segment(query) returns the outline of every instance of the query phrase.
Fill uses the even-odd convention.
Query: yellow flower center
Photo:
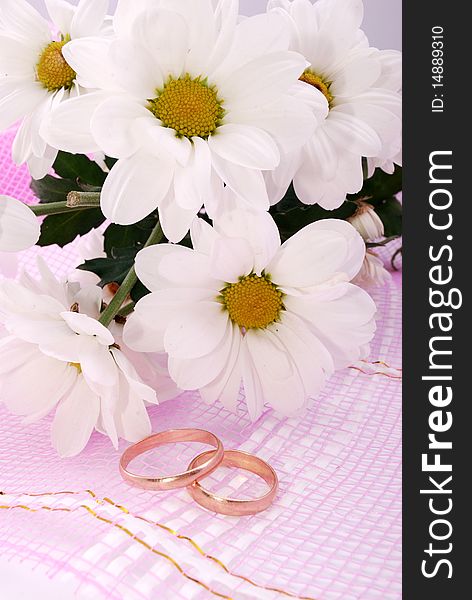
[[[69,65],[63,56],[62,51],[63,46],[70,40],[67,38],[62,41],[51,42],[43,51],[40,56],[36,69],[38,79],[45,88],[52,92],[56,91],[63,88],[70,89],[76,77],[76,73]]]
[[[215,132],[220,124],[225,112],[222,106],[222,102],[218,97],[217,89],[213,86],[209,86],[206,80],[200,77],[192,78],[188,74],[176,80],[171,76],[161,91],[157,89],[157,97],[149,101],[148,108],[166,127],[174,129],[178,137],[184,137],[191,138],[195,136],[206,139]]]
[[[333,96],[330,92],[330,87],[331,83],[326,81],[321,77],[309,69],[307,69],[300,78],[300,80],[311,85],[320,91],[325,97],[328,102],[330,108],[331,108],[334,100]]]
[[[68,366],[75,367],[80,375],[82,372],[81,364],[79,363],[74,363],[70,362]]]
[[[281,311],[284,310],[283,299],[283,293],[264,275],[260,277],[254,274],[241,278],[238,283],[230,284],[221,291],[220,301],[228,312],[232,321],[242,328],[247,329],[263,329],[279,319]]]

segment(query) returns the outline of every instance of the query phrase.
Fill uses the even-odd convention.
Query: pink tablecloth
[[[254,517],[233,518],[211,514],[194,505],[184,490],[159,494],[126,487],[118,474],[117,461],[125,443],[116,452],[108,440],[96,433],[81,456],[61,461],[50,447],[48,418],[27,427],[0,407],[0,553],[3,563],[9,561],[13,573],[23,561],[23,572],[36,568],[80,598],[128,600],[231,598],[237,600],[300,598],[323,600],[398,600],[401,596],[401,277],[396,273],[391,284],[373,294],[379,307],[379,327],[368,362],[359,363],[333,377],[324,392],[300,418],[279,418],[269,410],[257,423],[251,424],[242,405],[235,415],[218,406],[205,406],[196,394],[187,394],[149,410],[155,431],[171,427],[205,427],[220,436],[226,447],[254,452],[271,463],[280,477],[280,491],[272,508]],[[0,191],[28,201],[31,197],[25,170],[16,170],[7,159],[12,133],[0,137]],[[172,470],[177,466],[184,467],[195,449],[174,446],[146,457],[146,465]],[[255,485],[240,472],[224,472],[216,483],[225,494],[234,489],[240,496]],[[73,244],[67,251],[48,250],[48,263],[58,273],[65,273],[76,260]],[[23,264],[31,266],[35,250],[21,257]]]

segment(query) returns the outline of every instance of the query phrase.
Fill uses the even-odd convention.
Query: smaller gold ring
[[[262,478],[269,486],[269,491],[262,497],[249,500],[243,500],[221,497],[203,488],[198,481],[194,481],[187,489],[192,498],[201,506],[217,513],[234,516],[252,515],[267,509],[272,503],[277,493],[278,487],[278,478],[273,468],[263,460],[251,454],[236,450],[226,450],[222,461],[219,465],[223,466],[240,468],[255,474]],[[188,468],[190,470],[204,463],[209,452],[204,452],[192,460]]]

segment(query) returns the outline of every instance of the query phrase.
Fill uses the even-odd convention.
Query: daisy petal
[[[390,89],[396,92],[400,90],[402,86],[402,56],[401,52],[394,50],[383,50],[378,53],[382,68],[382,73],[376,83],[376,87]]]
[[[115,89],[116,85],[113,80],[110,71],[109,51],[112,40],[96,36],[98,37],[84,37],[80,39],[72,40],[65,45],[62,50],[63,55],[67,62],[74,70],[77,74],[77,82],[84,87],[92,89]]]
[[[83,450],[88,442],[99,417],[100,405],[99,399],[87,385],[83,377],[78,377],[74,386],[58,406],[52,425],[51,431],[52,443],[61,458],[76,456]]]
[[[169,193],[162,201],[159,206],[159,216],[163,231],[167,239],[173,243],[178,243],[184,238],[189,231],[192,223],[197,215],[198,209],[187,210],[179,206],[175,199],[173,194]]]
[[[218,175],[221,179],[230,189],[234,191],[239,198],[246,201],[249,207],[252,207],[258,210],[268,210],[270,206],[267,190],[262,172],[258,170],[248,169],[224,160],[213,154],[212,159],[213,166]]]
[[[144,403],[140,397],[131,389],[128,382],[124,376],[120,373],[120,386],[118,402],[115,413],[116,428],[118,436],[130,442],[135,443],[142,440],[151,434],[152,428],[150,419]]]
[[[115,348],[111,348],[111,353],[121,372],[121,373],[125,378],[128,384],[130,391],[139,397],[142,402],[144,401],[153,404],[157,404],[156,392],[142,381],[131,362],[123,352]]]
[[[37,349],[34,344],[30,344],[13,336],[0,339],[0,375],[5,375],[14,370],[33,359],[37,353]]]
[[[330,89],[335,97],[349,96],[354,96],[361,93],[370,88],[379,77],[381,72],[381,64],[379,58],[379,51],[372,49],[367,49],[357,54],[354,54],[349,60],[345,61],[340,69],[330,75],[333,81]]]
[[[286,25],[285,20],[279,13],[267,13],[250,17],[239,22],[235,30],[233,41],[230,51],[225,58],[220,68],[213,74],[216,78],[221,68],[226,72],[230,72],[247,63],[257,57],[263,56],[270,52],[275,52],[287,50],[289,45],[289,31]]]
[[[136,0],[120,0],[115,11],[113,22],[113,28],[118,37],[129,37],[131,34],[133,25],[138,17],[143,13],[150,11],[156,5],[155,0],[140,0],[140,2],[136,2]]]
[[[30,208],[18,200],[6,196],[0,195],[0,251],[15,252],[27,249],[35,245],[39,238],[40,232],[40,226],[39,221]]]
[[[307,226],[300,231],[283,244],[280,250],[266,269],[277,285],[295,288],[304,288],[327,282],[337,275],[344,274],[347,281],[352,279],[360,269],[365,256],[365,246],[361,237],[349,223],[340,220],[326,219]]]
[[[54,109],[46,118],[40,132],[50,145],[71,153],[91,153],[100,151],[100,147],[92,136],[90,122],[95,109],[108,97],[108,92],[93,92],[64,102]]]
[[[273,332],[268,330],[264,331],[250,330],[246,336],[248,353],[253,364],[254,371],[260,383],[264,396],[264,400],[276,410],[285,415],[292,414],[303,407],[306,401],[305,390],[293,357],[289,354]]]
[[[324,72],[343,59],[348,51],[355,44],[363,17],[363,0],[332,0],[328,2],[321,2],[310,6],[309,0],[297,0],[292,11],[292,15],[299,29],[302,46],[301,50],[313,64],[314,68]],[[305,4],[305,9],[297,13],[296,8]]]
[[[193,359],[181,359],[169,358],[169,373],[180,389],[185,390],[195,390],[208,385],[221,375],[222,371],[226,368],[230,355],[233,343],[233,335],[240,336],[239,331],[234,332],[233,326],[229,319],[226,326],[226,330],[220,343],[211,353],[199,358]]]
[[[157,291],[142,298],[137,304],[134,312],[128,319],[124,329],[124,342],[132,349],[139,352],[165,352],[164,336],[169,323],[179,312],[188,312],[195,303],[211,300],[211,296],[207,291],[187,288],[176,288]]]
[[[164,336],[165,351],[173,358],[193,359],[207,355],[217,347],[226,332],[227,317],[223,312],[221,305],[217,301],[198,302],[184,313],[177,314],[170,322]]]
[[[161,126],[163,124],[148,111],[148,118],[140,120],[139,125],[141,130],[142,142],[150,153],[159,158],[168,159],[173,156],[180,165],[187,166],[189,162],[192,152],[192,144],[186,137],[178,138],[173,129]],[[202,142],[206,145],[206,142]]]
[[[162,85],[162,77],[158,73],[153,81],[152,74],[157,72],[153,62],[147,50],[141,45],[131,41],[119,39],[112,42],[109,49],[109,57],[111,65],[112,76],[117,85],[128,93],[134,98],[143,101],[155,97],[156,93],[156,89]]]
[[[242,377],[239,362],[239,357],[241,342],[241,335],[238,327],[233,324],[233,328],[232,345],[226,366],[219,376],[213,381],[200,389],[201,396],[206,403],[211,404],[219,400],[228,410],[235,411],[237,407],[237,403],[240,390]]]
[[[143,11],[133,24],[132,31],[134,39],[140,40],[143,46],[147,49],[151,56],[156,57],[156,61],[162,73],[170,73],[177,79],[183,72],[186,58],[189,51],[189,33],[187,24],[184,18],[176,12],[161,9],[157,10]]]
[[[48,98],[48,91],[41,86],[38,82],[25,80],[20,82],[18,86],[9,94],[0,98],[0,131],[8,128],[26,115],[30,113],[44,101]]]
[[[331,111],[329,117],[324,126],[326,134],[337,147],[360,156],[377,156],[381,148],[381,142],[379,136],[368,124],[356,117],[349,115],[335,107]]]
[[[212,289],[216,282],[210,277],[209,262],[208,257],[195,251],[180,245],[168,244],[159,244],[145,249],[139,252],[136,258],[136,271],[140,279],[149,290],[154,291],[175,286],[208,289]]]
[[[97,343],[94,339],[84,336],[80,336],[79,340],[80,344],[79,351],[79,362],[81,366],[82,373],[91,389],[95,391],[98,395],[102,395],[107,387],[107,392],[118,384],[118,369],[108,347]]]
[[[258,108],[250,109],[235,109],[228,113],[228,118],[231,122],[254,126],[266,131],[277,140],[285,152],[291,152],[300,148],[301,144],[313,134],[319,117],[324,114],[327,103],[322,94],[313,94],[317,103],[316,111],[309,110],[298,98],[289,96],[283,97],[276,102],[266,106],[262,112]]]
[[[209,143],[211,150],[225,160],[250,169],[272,170],[280,163],[280,153],[277,146],[270,135],[262,130],[255,127],[244,125],[227,124],[222,126],[217,129],[216,134],[209,138]]]
[[[8,77],[29,79],[31,80],[35,78],[35,61],[37,57],[28,44],[16,39],[10,35],[0,32],[0,75],[8,74]]]
[[[109,3],[109,0],[81,0],[72,19],[70,33],[73,38],[80,38],[86,36],[93,36],[98,34],[106,17]]]
[[[51,41],[51,36],[49,24],[26,0],[2,0],[2,10],[0,14],[0,21],[5,31],[15,31],[24,38],[28,40],[30,44],[35,45],[39,50]]]
[[[97,285],[82,285],[80,290],[74,299],[79,305],[79,311],[95,319],[99,319],[103,296],[103,290]]]
[[[319,164],[321,147],[311,143],[306,149],[305,159],[294,177],[294,187],[298,198],[306,204],[318,204],[328,210],[332,210],[342,205],[346,198],[346,194],[358,192],[362,188],[363,182],[362,160],[361,156],[345,152],[333,157],[336,162],[332,164],[330,168],[335,166],[334,176],[330,177],[331,171],[318,170],[315,165]],[[328,161],[325,168],[329,167]],[[326,145],[334,149],[332,145]]]
[[[153,117],[149,111],[138,102],[126,96],[113,96],[102,102],[94,112],[90,124],[95,141],[105,154],[117,158],[127,158],[136,153],[142,144],[140,132],[136,125],[137,120],[148,119],[152,121]]]
[[[376,328],[375,323],[376,306],[370,296],[363,290],[349,283],[344,289],[344,294],[337,298],[323,302],[312,296],[286,296],[286,309],[292,311],[311,323],[315,334],[333,357],[336,368],[344,368],[361,358],[363,347],[371,342]]]
[[[307,66],[306,60],[298,53],[285,51],[266,54],[251,61],[242,67],[230,73],[225,79],[218,83],[218,89],[223,97],[232,99],[228,106],[229,110],[245,107],[258,106],[273,102],[274,98],[288,91],[290,87],[296,83]]]
[[[184,167],[177,166],[174,183],[175,191],[175,200],[182,208],[192,210],[199,210],[210,193],[211,161],[211,153],[207,142],[199,137],[192,140],[192,150],[191,157],[188,163]]]
[[[221,237],[215,242],[211,259],[211,273],[214,278],[229,283],[235,283],[242,277],[250,274],[254,269],[254,255],[248,240],[241,238],[225,238]]]
[[[327,377],[334,372],[334,364],[331,356],[326,348],[316,337],[301,318],[287,311],[283,315],[282,322],[271,327],[280,341],[285,347],[288,354],[292,357],[303,383],[306,396],[316,396],[323,389]]]
[[[27,161],[28,169],[32,178],[36,180],[44,178],[50,171],[56,159],[59,151],[49,146],[47,146],[45,152],[45,156],[39,157],[33,155],[29,157]]]
[[[41,412],[49,412],[72,385],[77,372],[65,362],[61,362],[43,355],[38,351],[35,356],[8,375],[2,383],[2,401],[13,414],[26,416]]]
[[[72,312],[62,312],[61,316],[70,328],[73,331],[81,336],[90,336],[100,344],[107,347],[112,345],[115,341],[113,336],[109,329],[102,325],[99,321],[84,314]]]
[[[240,349],[241,374],[245,395],[245,400],[250,418],[254,423],[261,415],[264,408],[264,394],[259,376],[256,370],[249,351],[246,338],[244,339]]]
[[[225,210],[221,216],[214,223],[215,230],[225,237],[234,238],[243,238],[248,241],[252,249],[253,261],[253,268],[259,276],[272,259],[280,247],[281,243],[280,236],[278,228],[270,214],[262,211],[255,211],[248,209],[238,209],[235,205],[233,210]]]
[[[192,246],[195,251],[203,254],[210,255],[214,244],[219,236],[215,229],[208,223],[204,220],[198,217],[192,223],[190,231]]]
[[[118,403],[118,396],[119,390],[116,386],[114,387],[100,392],[100,414],[98,422],[96,426],[97,430],[108,436],[116,450],[118,449],[118,437],[117,424],[115,420],[116,411]]]
[[[47,11],[51,20],[59,32],[64,35],[71,34],[71,25],[75,11],[74,7],[68,2],[64,0],[45,0],[45,3]]]
[[[103,214],[114,223],[122,225],[129,225],[138,222],[154,211],[166,195],[172,180],[174,167],[171,161],[159,160],[142,153],[138,153],[128,158],[119,160],[109,174],[102,189],[101,201]]]

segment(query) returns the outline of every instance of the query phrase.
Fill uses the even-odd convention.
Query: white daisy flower
[[[61,456],[75,456],[85,447],[94,429],[108,435],[116,448],[119,436],[134,443],[150,434],[151,427],[145,403],[157,403],[155,391],[142,382],[131,363],[117,345],[111,331],[97,321],[102,300],[102,290],[95,286],[81,288],[77,285],[59,282],[48,270],[44,263],[39,263],[41,280],[34,280],[25,274],[19,282],[0,280],[0,323],[8,333],[0,342],[0,398],[11,412],[27,417],[27,422],[35,421],[56,409],[52,427],[52,443]]]
[[[306,227],[282,245],[276,225],[267,213],[239,211],[226,213],[215,229],[199,218],[191,228],[193,250],[177,245],[159,245],[140,251],[135,265],[140,279],[153,292],[138,303],[124,330],[124,339],[130,347],[142,352],[165,351],[169,356],[169,372],[180,388],[186,390],[199,389],[204,400],[211,403],[219,399],[227,408],[235,409],[242,380],[250,416],[255,419],[262,413],[265,402],[283,414],[292,414],[303,407],[308,398],[318,394],[333,369],[345,367],[360,358],[374,334],[376,307],[367,293],[348,282],[359,272],[365,253],[364,241],[346,221],[322,220]]]
[[[353,283],[367,289],[377,287],[382,287],[392,280],[390,272],[385,269],[383,261],[371,250],[367,250],[364,261],[358,275],[354,278]]]
[[[375,241],[383,237],[385,232],[383,222],[375,211],[373,207],[366,202],[360,202],[357,209],[353,216],[348,219],[351,224],[359,233],[365,241]]]
[[[98,34],[104,29],[108,0],[81,0],[77,8],[64,0],[44,0],[56,32],[52,31],[49,23],[25,0],[2,0],[0,8],[0,132],[21,120],[21,124],[15,139],[12,150],[13,159],[18,165],[26,163],[33,178],[40,179],[46,175],[55,161],[57,150],[46,143],[40,131],[43,121],[52,109],[66,99],[79,93],[75,72],[65,59],[63,51],[70,40]]]
[[[363,0],[320,0],[313,4],[308,0],[269,0],[269,11],[285,16],[292,29],[291,48],[304,55],[309,64],[301,77],[307,92],[314,96],[321,96],[325,103],[326,117],[302,150],[283,161],[283,169],[275,174],[270,184],[273,202],[280,200],[292,179],[298,199],[307,204],[318,204],[329,210],[339,207],[344,201],[348,193],[357,193],[363,186],[362,157],[391,158],[392,147],[400,141],[401,123],[400,114],[401,104],[400,95],[382,82],[383,56],[377,49],[369,47],[365,36],[359,28],[363,17]]]
[[[16,199],[8,196],[0,195],[0,252],[16,252],[27,249],[36,244],[40,235],[40,225],[37,218],[27,205]]]
[[[50,142],[67,151],[102,151],[118,160],[108,176],[102,192],[102,211],[112,222],[124,225],[135,223],[158,208],[163,229],[168,239],[177,243],[185,236],[195,216],[211,194],[212,185],[224,183],[238,195],[242,203],[268,211],[269,203],[263,172],[279,166],[281,148],[295,150],[310,137],[324,108],[322,96],[308,106],[292,93],[303,85],[298,80],[306,67],[306,60],[299,54],[288,50],[289,33],[284,19],[275,13],[238,20],[238,0],[162,0],[151,3],[120,1],[114,20],[116,39],[106,47],[92,39],[72,41],[63,49],[67,60],[78,74],[78,81],[100,89],[99,93],[69,101],[56,109],[45,127]],[[206,205],[207,212],[212,213],[215,207]]]

